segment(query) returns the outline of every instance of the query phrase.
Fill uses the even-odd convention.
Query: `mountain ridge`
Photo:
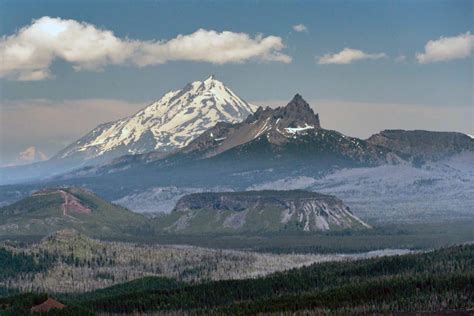
[[[321,126],[319,118],[319,114],[315,114],[313,110],[300,94],[296,94],[293,98],[286,106],[274,108],[266,107],[267,108],[259,107],[254,114],[248,116],[246,120],[240,123],[233,124],[225,123],[217,124],[202,134],[181,150],[182,153],[189,153],[204,148],[206,152],[206,157],[213,156],[232,148],[249,142],[257,138],[262,135],[266,134],[270,142],[280,145],[284,143],[286,138],[299,132],[311,129],[320,129]],[[204,144],[208,144],[206,149]]]
[[[267,150],[268,159],[277,160],[289,155],[299,159],[317,159],[332,155],[340,156],[340,159],[351,161],[355,164],[368,165],[377,165],[385,163],[397,163],[402,160],[388,149],[377,145],[372,145],[361,139],[346,136],[336,131],[322,129],[319,117],[302,97],[297,93],[285,107],[269,108],[259,107],[255,113],[248,116],[245,121],[237,123],[219,122],[193,140],[186,146],[174,153],[165,156],[154,153],[150,153],[139,156],[131,156],[116,160],[112,165],[104,166],[105,170],[127,168],[136,164],[152,165],[150,164],[163,165],[178,164],[184,161],[210,159],[220,159],[233,153],[243,159],[243,154],[247,152],[263,151]]]
[[[394,129],[390,130],[384,130],[369,137],[366,141],[372,144],[388,148],[402,155],[410,157],[414,163],[419,164],[428,161],[437,161],[467,151],[474,151],[474,139],[468,135],[457,132],[447,132],[419,130],[407,130]]]
[[[266,143],[277,156],[287,146],[297,146],[302,145],[308,147],[313,141],[314,145],[311,150],[322,151],[326,149],[335,153],[340,152],[345,157],[361,163],[375,164],[400,162],[400,159],[395,154],[389,155],[390,150],[374,145],[374,146],[361,139],[346,136],[336,131],[322,129],[319,117],[300,94],[296,94],[286,106],[274,108],[266,107],[260,107],[244,121],[239,123],[219,122],[191,141],[188,145],[169,155],[161,155],[155,152],[134,156],[122,157],[111,163],[112,169],[118,166],[128,166],[136,164],[146,164],[163,161],[179,161],[193,159],[203,159],[215,157],[233,151],[242,152],[254,142]],[[334,144],[326,146],[328,141]]]
[[[402,163],[402,159],[390,149],[369,143],[363,140],[346,136],[338,132],[321,128],[319,117],[298,93],[285,107],[259,109],[242,122],[233,124],[224,122],[219,122],[181,149],[168,155],[162,156],[155,152],[136,156],[121,157],[110,164],[82,169],[62,177],[63,180],[102,178],[106,181],[121,181],[116,178],[127,178],[130,184],[140,179],[139,187],[144,188],[163,185],[183,186],[235,186],[236,191],[251,185],[250,181],[266,181],[280,177],[304,175],[315,177],[336,168],[365,167]],[[249,172],[255,173],[255,177],[240,176]]]

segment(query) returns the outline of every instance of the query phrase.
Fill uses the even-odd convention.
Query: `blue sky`
[[[49,68],[50,78],[33,81],[18,81],[11,77],[0,79],[2,104],[4,120],[16,105],[40,99],[44,102],[50,101],[55,104],[69,104],[71,100],[118,100],[135,105],[143,104],[158,98],[167,90],[179,88],[188,82],[206,78],[211,72],[245,99],[259,103],[288,101],[297,91],[309,100],[327,100],[331,102],[375,104],[390,111],[396,105],[423,107],[424,111],[449,110],[472,116],[473,98],[472,55],[421,64],[415,54],[425,52],[425,45],[442,37],[454,37],[473,31],[473,1],[210,1],[15,1],[0,0],[1,36],[17,35],[19,28],[30,26],[33,20],[46,16],[89,23],[99,29],[112,31],[117,38],[141,41],[171,40],[180,34],[191,34],[199,29],[245,33],[253,39],[256,35],[280,37],[284,47],[277,51],[292,58],[290,63],[252,58],[235,63],[216,64],[204,61],[179,60],[141,67],[127,63],[103,65],[100,72],[89,69],[74,70],[71,63],[56,57]],[[340,53],[345,48],[359,50],[367,54],[385,54],[379,58],[366,58],[346,64],[318,64],[322,55]],[[444,130],[452,129],[473,133],[472,122],[463,118],[457,123],[453,122],[445,126],[435,122],[420,125]],[[17,146],[7,146],[8,139],[2,138],[4,151],[15,151],[29,142]],[[308,31],[298,32],[291,27],[302,23]],[[85,122],[88,128],[97,122]],[[42,144],[54,151],[54,146]]]

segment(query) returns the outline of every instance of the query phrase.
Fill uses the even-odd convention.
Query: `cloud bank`
[[[291,62],[291,57],[281,52],[285,46],[281,37],[257,35],[253,37],[245,33],[237,33],[228,31],[218,32],[211,30],[199,29],[192,34],[180,35],[170,40],[164,41],[157,40],[143,41],[116,37],[112,31],[98,28],[88,23],[45,16],[39,19],[33,20],[31,24],[20,29],[14,35],[4,36],[0,39],[0,77],[5,77],[16,80],[41,80],[51,76],[50,67],[54,60],[59,59],[66,61],[72,64],[75,70],[99,70],[107,65],[130,64],[140,67],[155,65],[178,60],[207,62],[215,64],[240,63],[251,60],[272,61],[287,63]]]
[[[318,62],[320,64],[349,64],[353,62],[368,59],[378,59],[382,58],[387,57],[385,53],[376,53],[372,54],[366,53],[360,50],[349,48],[344,48],[341,52],[334,54],[327,54],[321,57],[319,57]]]
[[[431,40],[426,43],[424,53],[417,53],[416,58],[420,64],[452,60],[465,58],[470,56],[474,47],[474,35],[468,32],[457,36],[451,37],[441,37],[436,40]]]

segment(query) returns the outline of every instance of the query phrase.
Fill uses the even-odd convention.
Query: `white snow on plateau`
[[[118,156],[132,153],[137,154],[152,151],[159,151],[168,152],[183,147],[196,137],[220,121],[234,123],[242,121],[249,115],[254,112],[255,107],[240,98],[221,82],[211,76],[203,81],[196,81],[188,84],[182,89],[168,92],[159,100],[151,104],[134,115],[117,121],[100,125],[85,136],[59,153],[55,158],[67,158],[79,154],[85,159],[99,157],[103,155]]]

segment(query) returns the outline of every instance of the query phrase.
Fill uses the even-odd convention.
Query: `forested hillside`
[[[347,262],[323,263],[279,273],[265,277],[254,279],[205,282],[201,284],[188,285],[161,278],[149,278],[122,285],[87,293],[59,297],[70,309],[79,308],[100,313],[118,313],[129,314],[138,312],[149,313],[156,311],[192,311],[198,314],[253,314],[273,312],[283,312],[308,311],[325,314],[346,313],[437,311],[446,311],[450,310],[467,311],[474,308],[474,245],[463,245],[430,252]]]
[[[267,275],[275,272],[308,265],[317,262],[355,259],[359,254],[350,255],[294,254],[274,254],[184,246],[139,244],[118,242],[107,242],[89,238],[73,230],[62,230],[44,239],[39,243],[28,245],[13,243],[0,244],[1,254],[5,253],[4,260],[0,256],[0,263],[6,272],[0,273],[0,287],[26,292],[33,291],[53,293],[84,292],[106,287],[149,276],[167,277],[190,283],[202,282],[208,280],[241,279]]]

